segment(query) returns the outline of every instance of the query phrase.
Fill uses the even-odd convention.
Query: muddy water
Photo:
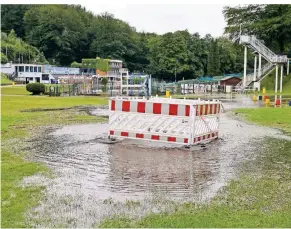
[[[48,179],[40,176],[30,177],[24,180],[24,185],[37,184],[46,185],[45,198],[39,206],[28,214],[28,219],[37,227],[91,227],[98,224],[102,219],[117,214],[138,217],[142,216],[150,212],[171,211],[175,204],[184,201],[207,201],[216,194],[218,190],[224,186],[227,181],[239,173],[241,164],[247,160],[253,160],[260,151],[264,150],[263,139],[267,136],[280,137],[280,132],[272,129],[250,125],[234,119],[228,115],[221,114],[220,139],[204,147],[196,146],[189,149],[172,145],[155,144],[143,141],[125,140],[119,143],[109,145],[100,143],[99,139],[106,136],[108,124],[71,125],[51,131],[42,136],[42,141],[34,141],[32,147],[35,152],[35,160],[42,162],[51,167],[54,174],[54,179]],[[226,110],[236,107],[258,106],[248,99],[239,102],[235,101],[225,102],[224,106]],[[107,111],[96,110],[94,114],[106,115]],[[139,202],[127,202],[130,200]]]

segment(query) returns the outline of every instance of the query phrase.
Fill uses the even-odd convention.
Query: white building
[[[33,83],[37,82],[46,84],[47,83],[52,83],[56,80],[55,79],[51,74],[47,73],[43,73],[43,67],[42,65],[32,64],[11,64],[1,65],[1,72],[3,72],[10,75],[14,78],[15,81],[19,81],[27,83]]]

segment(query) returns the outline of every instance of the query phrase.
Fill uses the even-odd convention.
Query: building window
[[[24,72],[24,66],[19,66],[19,72]]]
[[[29,72],[29,66],[25,66],[25,72]]]
[[[38,72],[41,72],[41,67],[38,67]]]
[[[30,77],[29,80],[32,81],[33,81],[33,77]]]
[[[49,75],[47,74],[42,74],[42,80],[47,80],[48,82],[49,78]]]
[[[37,72],[37,67],[35,66],[34,68],[34,72]]]
[[[30,72],[33,72],[33,66],[30,66]]]

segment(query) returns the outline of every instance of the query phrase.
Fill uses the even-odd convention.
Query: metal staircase
[[[245,84],[244,86],[247,87],[253,82],[256,81],[260,81],[273,70],[277,63],[278,64],[282,64],[287,63],[288,59],[286,55],[277,55],[268,48],[259,40],[254,36],[241,35],[240,38],[240,44],[244,45],[252,50],[257,53],[261,54],[261,55],[264,59],[268,61],[268,63],[264,65],[261,69],[260,71],[259,68],[256,72],[256,77],[254,80],[254,73],[248,74],[246,75]],[[239,86],[240,86],[244,83],[242,81]]]
[[[256,81],[260,81],[267,75],[275,68],[275,65],[271,63],[268,63],[264,65],[261,69],[261,71],[257,70],[256,73],[256,78],[254,81],[254,72],[249,74],[247,74],[246,79],[246,86],[249,86],[252,82]]]
[[[245,45],[254,51],[261,54],[267,61],[273,64],[282,63],[280,64],[287,63],[288,59],[286,55],[277,55],[268,48],[260,41],[254,36],[251,36],[243,35],[241,36],[240,37],[240,44]]]

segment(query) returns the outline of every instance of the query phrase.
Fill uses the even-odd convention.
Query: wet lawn
[[[58,124],[86,123],[104,121],[104,119],[94,116],[90,116],[86,113],[77,109],[49,111],[25,112],[20,111],[35,108],[57,108],[70,107],[82,105],[94,105],[107,104],[107,99],[95,97],[63,97],[25,96],[10,96],[2,96],[1,127],[1,135],[2,139],[1,146],[2,155],[1,160],[1,190],[2,194],[1,205],[2,209],[1,222],[1,227],[8,228],[29,227],[29,225],[25,220],[24,213],[31,207],[37,205],[42,196],[42,187],[20,187],[19,182],[26,176],[30,176],[37,173],[47,173],[48,169],[40,164],[28,162],[23,158],[30,152],[21,152],[17,151],[24,139],[43,126]],[[4,90],[9,94],[20,93],[24,93],[22,87],[8,87]]]
[[[241,115],[249,121],[260,125],[267,126],[268,126],[281,129],[287,131],[291,133],[291,107],[277,108],[267,107],[264,107],[260,108],[248,108],[238,109],[234,110],[234,113]]]
[[[291,141],[282,139],[266,138],[263,153],[256,156],[253,160],[244,162],[243,171],[237,179],[230,181],[226,187],[209,203],[203,204],[188,203],[177,207],[173,213],[167,214],[156,214],[152,213],[140,219],[130,219],[119,215],[104,221],[99,227],[146,227],[150,228],[167,227],[185,228],[194,227],[232,227],[249,228],[272,227],[290,227],[291,221]],[[283,129],[287,131],[291,131],[291,108],[285,108],[280,109],[274,108],[258,108],[256,109],[238,109],[234,112],[242,114],[249,121],[259,124]]]

